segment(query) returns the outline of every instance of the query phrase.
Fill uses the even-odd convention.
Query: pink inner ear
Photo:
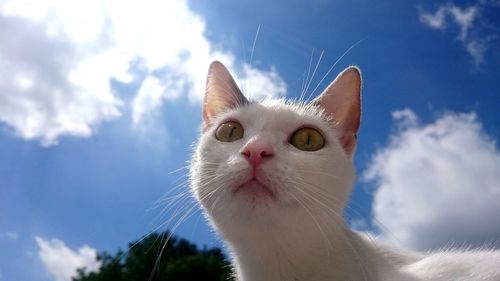
[[[339,140],[345,152],[349,155],[350,155],[353,153],[356,146],[356,138],[357,140],[356,134],[345,134],[341,136]]]
[[[338,75],[335,79],[320,96],[313,101],[314,104],[323,108],[329,116],[333,119],[335,128],[341,133],[339,140],[344,149],[347,154],[351,155],[355,149],[356,143],[356,134],[359,128],[360,123],[361,103],[361,75],[359,69],[355,67],[348,67]]]
[[[248,103],[248,100],[245,98],[236,84],[233,78],[225,66],[221,62],[215,61],[210,65],[207,77],[206,89],[203,107],[203,115],[204,123],[208,125],[210,120],[214,117],[230,108],[233,108],[239,105]]]

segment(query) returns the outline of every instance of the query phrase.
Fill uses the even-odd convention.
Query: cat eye
[[[315,151],[320,149],[324,146],[325,142],[324,138],[318,130],[311,128],[306,128],[299,129],[293,133],[291,137],[289,142],[299,150],[308,151]]]
[[[232,142],[240,139],[243,138],[244,132],[244,130],[240,123],[233,121],[228,121],[221,124],[220,124],[215,133],[215,136],[217,140],[224,142]]]

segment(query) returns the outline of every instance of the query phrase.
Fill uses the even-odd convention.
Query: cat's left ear
[[[209,124],[211,119],[229,109],[242,105],[247,104],[248,100],[244,96],[226,67],[220,61],[213,61],[210,66],[207,77],[205,96],[204,97],[203,109],[204,129]]]
[[[336,78],[319,97],[314,100],[313,104],[317,105],[323,108],[332,119],[333,124],[340,134],[339,140],[344,150],[349,156],[353,154],[356,144],[356,135],[360,126],[361,104],[361,74],[360,69],[354,66],[350,66],[340,73]]]

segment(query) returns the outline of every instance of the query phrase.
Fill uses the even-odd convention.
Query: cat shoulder
[[[356,232],[357,236],[373,250],[375,257],[381,257],[390,264],[387,265],[395,269],[390,276],[385,276],[384,280],[405,281],[411,280],[419,281],[430,280],[435,281],[468,280],[495,281],[500,280],[500,251],[492,248],[482,248],[477,250],[448,248],[433,252],[421,253],[397,248],[369,234]]]
[[[425,279],[422,280],[471,280],[494,281],[500,280],[500,251],[490,250],[474,250],[470,251],[454,250],[446,250],[428,254],[424,258],[417,262],[407,265],[403,270]]]

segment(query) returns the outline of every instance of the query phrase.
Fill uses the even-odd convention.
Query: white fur
[[[292,280],[315,281],[331,280],[354,281],[370,280],[401,281],[423,280],[444,281],[500,281],[500,253],[492,251],[462,252],[443,252],[432,254],[421,254],[392,248],[370,237],[353,232],[346,227],[342,214],[354,181],[354,169],[351,158],[345,154],[338,140],[337,132],[318,107],[277,100],[259,103],[253,103],[227,111],[211,120],[201,137],[191,163],[191,178],[193,191],[205,209],[208,218],[230,249],[237,279],[241,281],[287,281]],[[251,197],[232,192],[233,188],[247,178],[252,168],[240,152],[243,146],[257,133],[272,145],[274,157],[267,159],[261,166],[264,184],[274,190],[276,201],[269,197]],[[301,126],[311,126],[320,130],[326,139],[326,144],[322,149],[312,152],[300,151],[288,143],[289,136]],[[230,143],[219,142],[214,136],[214,131],[220,123],[228,120],[238,120],[244,128],[244,138]]]

